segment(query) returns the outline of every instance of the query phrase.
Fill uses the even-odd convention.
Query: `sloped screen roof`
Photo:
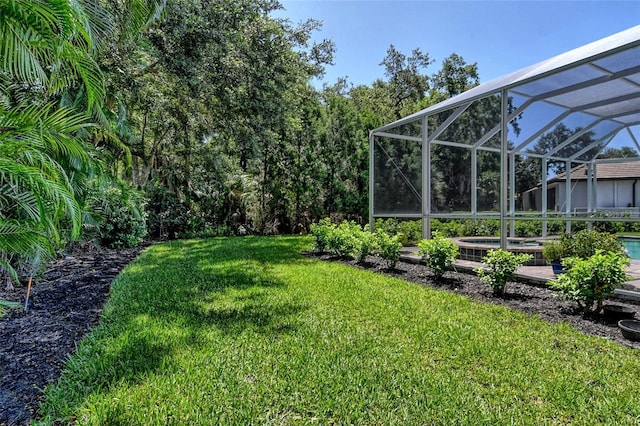
[[[572,112],[582,112],[601,119],[609,119],[626,126],[640,123],[640,25],[632,28],[565,53],[478,86],[468,91],[376,130],[374,132],[387,130],[418,119],[469,103],[481,98],[506,90],[511,94],[520,96],[529,104],[540,100]]]
[[[515,235],[514,217],[532,220],[556,214],[567,220],[567,232],[570,232],[570,221],[588,219],[599,207],[596,190],[597,180],[590,175],[583,201],[569,184],[563,192],[549,194],[546,185],[550,178],[571,180],[570,173],[582,164],[584,169],[602,171],[631,168],[619,162],[621,158],[640,158],[640,25],[549,59],[484,84],[371,132],[370,143],[370,219],[390,213],[411,217],[434,218],[501,217],[501,247],[506,247],[507,220],[511,221],[511,235]],[[540,199],[527,204],[523,194],[541,184]],[[429,220],[423,220],[423,236],[429,236]],[[404,199],[414,197],[416,202],[409,206]],[[640,207],[634,194],[633,208]],[[624,220],[640,220],[640,215]]]

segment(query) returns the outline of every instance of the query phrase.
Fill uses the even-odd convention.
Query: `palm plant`
[[[80,210],[67,172],[55,158],[64,159],[66,163],[78,165],[88,163],[90,159],[85,148],[73,135],[78,130],[89,126],[85,115],[63,109],[43,108],[37,105],[23,108],[13,108],[0,114],[0,196],[0,262],[13,280],[17,280],[17,274],[9,261],[15,255],[27,256],[42,253],[52,253],[58,238],[58,230],[62,221],[70,223],[73,235],[79,235],[81,220]]]
[[[101,105],[104,94],[104,84],[101,71],[91,54],[95,46],[93,35],[110,30],[108,21],[104,19],[107,13],[99,13],[98,6],[86,7],[96,2],[72,2],[60,0],[41,1],[35,0],[6,0],[0,4],[0,60],[3,72],[10,76],[14,87],[3,87],[3,93],[12,88],[15,96],[16,84],[30,90],[23,91],[22,95],[28,97],[57,96],[72,87],[81,85],[86,96],[88,109],[93,110]]]
[[[98,2],[87,0],[5,0],[0,3],[0,264],[8,286],[18,279],[17,265],[26,264],[37,268],[37,260],[52,254],[60,238],[61,223],[70,224],[72,237],[79,235],[82,215],[77,196],[83,193],[84,178],[94,163],[87,147],[79,137],[85,129],[96,129],[92,122],[100,122],[104,133],[110,126],[102,109],[105,91],[103,74],[93,56],[118,27],[120,43],[130,43],[142,29],[158,18],[166,0],[131,0],[110,3],[112,9],[122,8],[117,26],[113,15]],[[0,301],[0,306],[14,306],[8,302]]]
[[[105,90],[103,74],[94,57],[104,41],[113,35],[117,26],[113,15],[98,2],[87,0],[5,0],[0,3],[0,265],[8,277],[14,281],[19,278],[15,265],[24,260],[29,263],[45,254],[51,254],[59,240],[59,232],[63,223],[70,225],[72,237],[80,234],[81,212],[76,197],[82,190],[82,175],[92,168],[93,158],[81,138],[85,130],[97,128],[91,122],[100,122],[105,129],[109,126],[102,111]],[[164,0],[130,0],[116,4],[122,7],[131,6],[131,14],[119,24],[120,36],[133,33],[158,15],[164,4]]]

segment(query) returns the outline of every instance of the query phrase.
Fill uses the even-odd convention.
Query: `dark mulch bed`
[[[640,342],[630,341],[623,337],[617,325],[617,321],[610,320],[599,314],[586,318],[575,309],[575,303],[558,298],[556,292],[542,286],[538,286],[517,282],[508,283],[504,297],[497,297],[493,295],[489,286],[473,274],[453,271],[447,271],[442,279],[436,280],[431,272],[425,265],[402,262],[398,262],[396,270],[388,270],[385,264],[380,258],[369,256],[365,264],[361,265],[351,260],[342,259],[328,254],[317,254],[309,252],[305,255],[329,261],[337,261],[409,281],[425,286],[453,292],[478,301],[506,306],[512,309],[533,315],[550,322],[566,322],[586,334],[604,337],[623,345],[640,349]],[[626,299],[612,297],[605,303],[631,307],[640,312],[640,303]],[[640,317],[637,313],[636,318]]]
[[[139,254],[142,248],[118,250],[90,247],[84,247],[50,264],[42,279],[35,283],[31,291],[28,310],[20,309],[5,310],[5,315],[0,318],[0,425],[19,425],[28,424],[35,414],[42,397],[42,392],[47,385],[56,381],[69,354],[74,352],[77,344],[98,322],[112,282],[122,269]],[[15,290],[10,292],[0,287],[0,299],[17,301],[24,305],[26,287],[17,285]]]

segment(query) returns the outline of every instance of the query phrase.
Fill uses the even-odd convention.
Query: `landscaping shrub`
[[[541,222],[537,221],[525,220],[516,220],[515,223],[515,233],[517,237],[533,237],[542,235],[542,229]]]
[[[356,225],[356,227],[352,227],[353,237],[354,241],[352,247],[352,249],[348,254],[360,263],[363,263],[368,255],[377,247],[377,238],[375,234]]]
[[[332,221],[328,218],[323,218],[318,223],[310,224],[310,233],[314,236],[315,240],[315,245],[314,249],[320,252],[324,252],[329,245],[330,235],[335,227],[336,226],[330,222]]]
[[[376,219],[374,226],[374,232],[382,231],[391,236],[397,235],[403,246],[415,244],[422,239],[422,222],[419,220],[411,220],[399,221],[395,219]]]
[[[640,232],[640,222],[624,222],[624,232],[632,232],[636,233]]]
[[[431,224],[432,230],[436,231],[445,236],[450,237],[457,237],[464,236],[463,231],[464,228],[462,223],[458,220],[444,220],[432,219]]]
[[[561,295],[567,299],[577,302],[579,308],[586,314],[599,312],[602,308],[604,299],[612,294],[615,288],[619,287],[627,280],[626,267],[629,263],[629,259],[620,253],[597,250],[597,252],[588,258],[570,257],[563,260],[563,265],[567,272],[548,282],[550,287],[559,291]]]
[[[507,250],[500,249],[490,250],[482,261],[489,267],[488,271],[481,267],[473,269],[478,275],[481,280],[488,283],[492,289],[494,295],[500,295],[504,294],[505,289],[507,282],[513,280],[515,272],[518,268],[531,259],[531,255],[524,253],[516,254]]]
[[[404,245],[412,245],[418,243],[422,238],[422,224],[421,220],[408,220],[406,221],[400,221],[398,224],[397,233],[405,236],[406,242],[404,242]]]
[[[371,252],[376,248],[377,240],[376,235],[364,229],[359,225],[352,221],[344,221],[336,226],[331,224],[327,218],[321,225],[314,227],[316,238],[316,244],[323,244],[337,255],[350,257],[362,263]],[[320,238],[320,243],[318,243],[318,235]]]
[[[565,224],[563,221],[555,220],[551,220],[547,222],[547,229],[548,233],[552,235],[556,235],[564,233],[565,229]]]
[[[356,240],[356,232],[362,228],[353,221],[344,221],[332,229],[328,236],[328,248],[334,252],[337,256],[351,256],[356,250],[357,241]]]
[[[374,232],[383,232],[389,235],[396,235],[398,232],[398,221],[394,219],[388,218],[390,219],[379,219],[381,218],[375,220],[374,227]]]
[[[566,257],[577,257],[586,259],[592,256],[599,250],[606,252],[624,253],[624,247],[618,239],[616,235],[595,230],[584,229],[572,235],[568,240],[570,250]]]
[[[495,219],[480,219],[474,220],[468,219],[463,222],[463,236],[495,236],[499,235],[500,227],[500,221]]]
[[[378,256],[384,260],[385,260],[389,269],[394,269],[400,256],[400,251],[403,246],[398,235],[391,236],[385,232],[381,231],[377,231],[376,233],[378,252]]]
[[[458,254],[459,250],[458,246],[449,239],[445,237],[437,231],[432,233],[432,238],[423,240],[418,243],[419,253],[424,256],[427,266],[433,271],[436,278],[441,278],[445,272],[449,270]]]
[[[625,228],[624,223],[620,222],[599,221],[594,223],[594,229],[600,232],[612,233],[614,234],[624,232]],[[598,217],[609,217],[608,213],[597,213],[593,216]]]
[[[543,256],[550,261],[559,260],[570,257],[577,257],[582,259],[586,259],[592,256],[599,250],[606,252],[614,252],[622,255],[625,253],[623,244],[618,239],[616,235],[604,232],[593,230],[584,229],[574,234],[562,234],[559,239],[545,243],[543,247]]]

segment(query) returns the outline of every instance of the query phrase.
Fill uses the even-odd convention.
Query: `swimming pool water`
[[[640,259],[640,239],[632,238],[620,238],[620,240],[626,249],[631,259]]]

